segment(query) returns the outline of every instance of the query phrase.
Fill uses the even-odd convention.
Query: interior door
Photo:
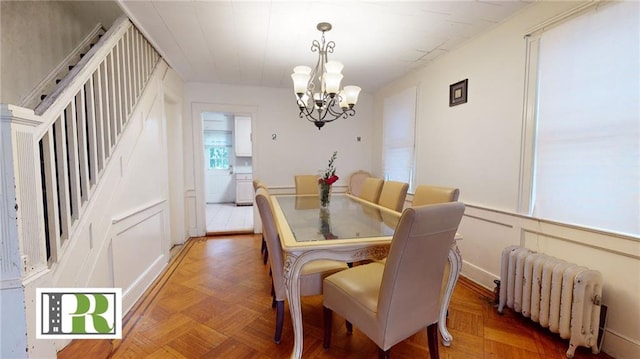
[[[206,203],[227,203],[235,201],[235,191],[234,170],[233,165],[235,158],[233,151],[231,136],[231,131],[221,130],[204,130],[204,137],[205,180],[206,198]]]

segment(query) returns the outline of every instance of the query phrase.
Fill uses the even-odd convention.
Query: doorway
[[[242,206],[238,206],[238,189],[239,179],[243,180],[252,175],[252,157],[238,152],[242,146],[238,141],[236,119],[235,113],[221,112],[201,112],[203,145],[205,197],[205,226],[207,234],[243,232],[253,232],[253,209],[250,201],[248,206],[245,199]]]

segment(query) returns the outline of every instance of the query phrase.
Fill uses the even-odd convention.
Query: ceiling
[[[208,82],[238,85],[292,88],[291,74],[294,66],[301,65],[314,66],[318,55],[310,51],[312,40],[320,40],[321,34],[315,27],[320,22],[330,22],[334,28],[325,35],[327,41],[335,41],[335,52],[329,55],[329,59],[341,61],[344,65],[342,85],[359,85],[364,92],[373,92],[387,83],[417,68],[424,67],[427,63],[496,25],[532,2],[530,1],[240,1],[178,1],[156,0],[118,0],[119,4],[132,20],[152,41],[167,61],[185,81]]]

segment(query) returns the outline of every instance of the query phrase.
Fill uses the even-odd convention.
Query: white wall
[[[0,103],[19,104],[24,96],[28,95],[33,88],[71,52],[89,32],[96,23],[91,23],[85,18],[75,16],[67,3],[58,1],[0,1],[1,28],[0,75]]]
[[[326,124],[320,131],[311,123],[298,117],[298,111],[291,89],[264,88],[197,83],[186,83],[185,88],[185,97],[186,109],[184,130],[187,137],[184,143],[192,143],[191,147],[185,149],[185,164],[187,168],[185,183],[187,190],[187,209],[190,214],[189,232],[193,235],[204,235],[204,202],[198,203],[198,199],[204,196],[202,180],[203,176],[202,159],[202,142],[200,126],[200,112],[204,110],[235,113],[246,112],[251,114],[253,130],[253,178],[264,182],[271,188],[294,189],[294,175],[300,173],[315,173],[325,168],[333,151],[338,150],[338,157],[336,161],[337,173],[340,178],[336,186],[345,186],[349,174],[359,169],[370,171],[372,167],[373,155],[371,151],[374,139],[372,130],[373,116],[371,95],[361,94],[356,108],[357,114],[347,119],[339,119],[332,123]],[[357,141],[358,135],[362,141]]]
[[[460,187],[460,200],[468,205],[460,230],[465,237],[459,244],[464,261],[463,274],[490,289],[500,273],[500,253],[505,246],[516,244],[601,271],[605,281],[603,302],[610,309],[603,351],[617,358],[640,358],[640,239],[614,235],[541,221],[518,215],[522,137],[525,60],[525,35],[528,30],[577,4],[566,2],[544,2],[534,4],[499,26],[438,59],[426,67],[388,85],[374,95],[377,140],[375,151],[380,154],[382,107],[385,98],[417,84],[419,90],[416,129],[416,144],[417,158],[416,183]],[[468,78],[468,103],[452,107],[448,106],[449,85]]]

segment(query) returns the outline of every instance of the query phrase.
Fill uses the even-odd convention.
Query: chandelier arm
[[[303,118],[303,115],[308,121],[312,122],[315,122],[316,120],[313,115],[312,109],[311,111],[306,107],[302,108],[300,108],[299,118]]]
[[[339,111],[336,109],[341,109],[337,106],[336,105],[336,100],[334,97],[329,104],[331,106],[328,106],[328,112],[332,114],[334,116],[338,116],[338,117],[342,115],[344,111]]]
[[[333,53],[335,47],[335,43],[334,41],[329,41],[326,45],[325,47],[325,51],[329,53]]]
[[[335,121],[337,119],[342,115],[340,114],[336,114],[331,108],[327,108],[329,109],[325,110],[320,119],[321,121],[326,123]],[[327,115],[331,115],[329,119],[326,119]]]

